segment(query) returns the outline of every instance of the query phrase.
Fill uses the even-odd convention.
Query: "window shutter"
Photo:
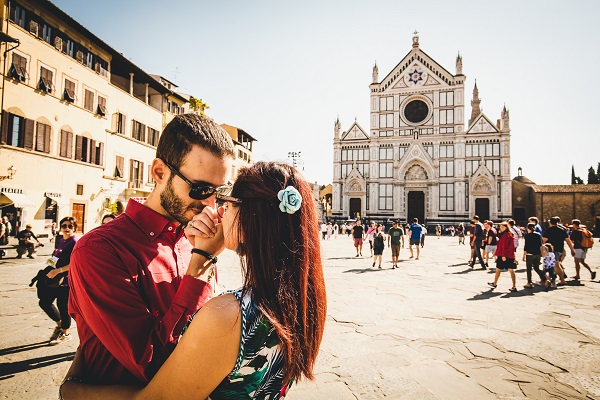
[[[49,154],[50,152],[51,131],[51,127],[48,125],[46,125],[45,135],[44,140],[44,152]]]
[[[44,142],[45,130],[45,126],[43,123],[37,122],[36,125],[36,137],[35,150],[38,151],[43,152],[44,150]]]
[[[73,158],[73,132],[67,132],[67,157],[69,158]]]
[[[116,166],[115,177],[124,178],[124,158],[120,156],[116,156]]]
[[[25,119],[24,139],[23,146],[25,149],[29,150],[33,150],[34,134],[34,121],[30,119]]]
[[[104,160],[104,143],[100,142],[98,144],[99,148],[97,160],[97,163],[95,164],[102,166],[104,165],[103,158]]]
[[[61,130],[60,133],[60,145],[59,156],[64,157],[68,156],[67,155],[67,133],[65,130]]]
[[[90,148],[88,160],[91,164],[96,164],[96,141],[94,140],[90,140]]]
[[[132,159],[130,159],[130,168],[129,170],[130,174],[129,181],[132,182],[134,181],[134,160]]]
[[[2,144],[6,144],[8,139],[7,140],[8,132],[8,114],[6,111],[2,111],[1,130],[1,134],[0,143]]]
[[[139,176],[138,177],[138,187],[142,187],[144,183],[144,164],[143,162],[139,162],[138,171]]]
[[[76,137],[76,141],[75,158],[76,160],[81,161],[82,158],[83,148],[82,149],[83,143],[82,136],[78,135]]]

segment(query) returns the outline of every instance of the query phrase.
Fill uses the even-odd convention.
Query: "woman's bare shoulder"
[[[198,329],[200,324],[205,328],[209,325],[210,331],[219,336],[229,333],[236,327],[237,323],[240,319],[240,306],[238,301],[233,294],[229,293],[215,297],[206,303],[198,313],[190,325],[188,334],[191,334]]]

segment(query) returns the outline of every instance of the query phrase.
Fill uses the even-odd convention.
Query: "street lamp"
[[[12,164],[7,170],[8,174],[9,175],[0,176],[0,181],[2,181],[8,179],[12,179],[15,174],[16,174],[17,170]]]

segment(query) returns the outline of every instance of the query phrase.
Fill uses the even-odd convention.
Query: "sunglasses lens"
[[[203,200],[209,197],[214,193],[214,189],[212,187],[206,186],[202,186],[198,187],[194,187],[190,190],[189,195],[192,199],[199,200]]]
[[[65,229],[63,228],[73,229],[73,225],[69,224],[63,224],[62,223],[61,228]]]
[[[217,188],[216,189],[217,194],[220,195],[228,195],[231,193],[232,187],[233,186],[227,185],[223,186],[221,186]]]

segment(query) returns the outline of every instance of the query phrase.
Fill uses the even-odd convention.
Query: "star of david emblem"
[[[417,84],[419,80],[420,81],[423,80],[422,75],[424,73],[420,72],[419,73],[416,69],[411,73],[409,73],[409,82],[414,82],[412,83]]]

